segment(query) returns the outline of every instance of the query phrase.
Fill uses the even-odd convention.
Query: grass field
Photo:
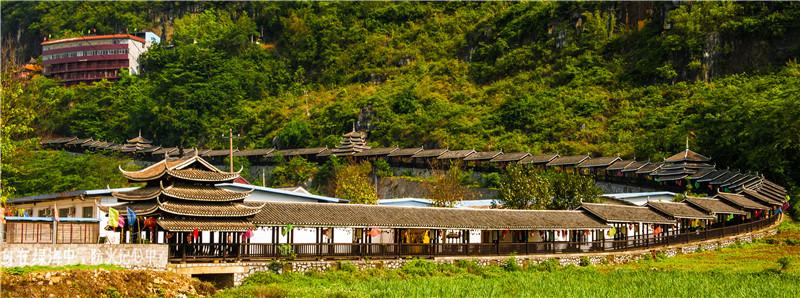
[[[98,269],[111,270],[124,270],[125,268],[119,266],[109,265],[69,265],[65,266],[34,266],[12,267],[0,268],[2,272],[14,275],[21,275],[26,274],[32,272],[47,272],[77,270],[94,270]]]
[[[717,297],[797,297],[800,292],[800,224],[784,221],[778,235],[754,243],[675,257],[641,261],[629,264],[580,267],[560,267],[551,261],[527,268],[509,265],[503,266],[481,267],[471,262],[463,262],[453,265],[441,265],[421,260],[411,262],[399,270],[376,269],[360,271],[345,263],[340,270],[325,272],[276,274],[262,273],[252,275],[243,286],[218,292],[218,297],[449,297]]]

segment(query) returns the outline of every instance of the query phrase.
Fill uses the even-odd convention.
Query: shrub
[[[121,293],[115,288],[113,287],[109,287],[105,289],[105,291],[106,297],[113,298],[117,298],[122,297]]]
[[[481,174],[480,185],[481,187],[488,188],[497,188],[500,186],[501,176],[499,173],[495,172],[491,172],[489,173]]]
[[[435,275],[437,271],[437,267],[435,263],[428,261],[419,259],[415,259],[408,262],[400,269],[403,273],[414,276],[430,276]]]
[[[592,265],[591,260],[586,256],[582,256],[580,259],[579,265],[582,267],[586,267]]]
[[[467,273],[477,275],[484,275],[487,270],[487,268],[481,265],[474,261],[468,260],[458,260],[455,264],[457,267],[465,269]]]
[[[557,271],[560,267],[561,266],[558,260],[554,259],[549,259],[539,263],[539,264],[533,267],[534,268],[538,271],[542,271],[551,272]]]
[[[267,267],[272,272],[276,273],[280,273],[283,266],[281,262],[277,261],[272,261],[274,262],[270,262]]]
[[[502,266],[505,270],[510,272],[514,271],[518,271],[522,268],[521,267],[517,262],[515,256],[510,256],[512,257],[507,258],[503,264]]]
[[[784,271],[786,270],[792,265],[793,261],[790,256],[783,256],[777,260],[778,264],[782,267],[780,267],[780,271]]]
[[[271,272],[257,272],[249,276],[243,281],[243,285],[261,285],[266,284],[277,283],[282,281],[282,276],[275,272],[269,271]],[[281,264],[277,262],[273,262],[268,266],[272,267],[274,263],[275,264]],[[270,268],[271,271],[274,268]]]
[[[351,263],[352,262],[344,261],[343,261],[338,263],[338,269],[345,272],[354,272],[358,271],[358,267]]]
[[[282,244],[278,247],[280,255],[292,260],[296,258],[296,254],[293,249],[292,245],[288,244]]]
[[[393,173],[388,162],[384,159],[378,159],[374,161],[373,165],[375,173],[378,177],[390,177],[394,174]]]

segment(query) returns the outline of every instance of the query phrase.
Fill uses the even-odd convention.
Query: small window
[[[85,218],[93,218],[94,216],[94,207],[92,206],[82,207],[82,217]]]
[[[37,215],[39,217],[50,217],[52,214],[52,209],[50,208],[45,208],[47,209],[42,209],[38,210]]]
[[[71,208],[60,208],[59,211],[59,217],[71,217],[75,214],[74,213],[75,208],[73,207]]]

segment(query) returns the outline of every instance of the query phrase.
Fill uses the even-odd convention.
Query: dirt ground
[[[97,269],[95,270],[75,270],[48,272],[33,272],[17,275],[6,273],[0,273],[0,297],[143,297],[201,297],[214,295],[215,288],[209,283],[199,281],[189,277],[169,272],[142,270],[111,270]]]

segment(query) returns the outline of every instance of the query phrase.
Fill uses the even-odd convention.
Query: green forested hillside
[[[226,141],[218,137],[232,127],[243,135],[238,147],[272,147],[333,146],[360,116],[372,146],[407,146],[546,151],[659,159],[682,148],[688,135],[695,150],[713,157],[718,164],[766,173],[767,177],[792,186],[800,180],[800,97],[800,2],[766,3],[700,2],[676,5],[670,2],[544,3],[296,3],[77,2],[63,3],[14,2],[2,4],[4,58],[22,62],[39,53],[37,45],[44,37],[57,38],[93,31],[100,34],[149,29],[166,38],[141,58],[143,74],[112,82],[65,88],[42,76],[26,82],[6,78],[3,82],[4,141],[54,135],[79,135],[120,142],[140,131],[160,144],[221,149]]]

